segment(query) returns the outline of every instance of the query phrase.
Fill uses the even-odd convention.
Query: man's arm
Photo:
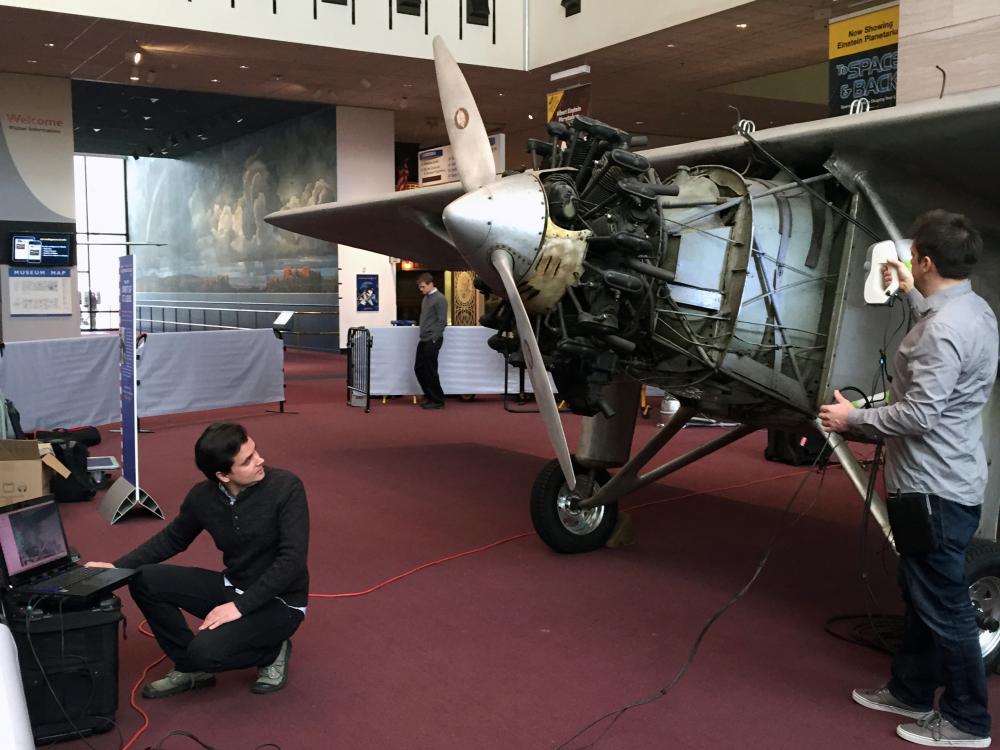
[[[252,585],[233,601],[241,614],[246,614],[259,608],[276,596],[282,595],[306,568],[309,536],[309,516],[304,486],[296,477],[286,497],[280,500],[281,506],[278,516],[279,536],[278,546],[273,562]]]
[[[953,341],[955,336],[945,327],[931,320],[910,355],[911,384],[900,401],[873,409],[854,409],[847,416],[847,422],[850,427],[874,432],[879,435],[892,437],[925,434],[935,427],[957,383],[961,370],[960,354]]]
[[[163,529],[137,548],[114,561],[115,567],[135,568],[145,564],[151,564],[161,562],[172,557],[187,548],[204,528],[193,511],[195,489],[192,489],[182,504],[178,515]]]

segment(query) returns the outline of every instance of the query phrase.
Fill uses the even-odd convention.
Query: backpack
[[[806,433],[769,429],[767,445],[764,452],[765,458],[770,461],[775,461],[795,466],[809,465],[824,466],[828,460],[831,452],[825,439],[817,431],[810,431]]]
[[[70,475],[64,478],[54,473],[50,479],[50,492],[54,495],[57,502],[78,502],[92,499],[96,493],[97,487],[87,467],[87,460],[89,456],[89,450],[83,442],[68,440],[59,440],[51,443],[54,455],[70,471]]]

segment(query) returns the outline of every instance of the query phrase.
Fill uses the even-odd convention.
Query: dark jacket
[[[205,480],[195,485],[182,503],[179,513],[167,526],[142,545],[115,561],[115,566],[132,568],[165,561],[187,548],[203,530],[207,531],[223,555],[224,574],[234,586],[244,591],[234,602],[241,613],[246,614],[257,609],[275,597],[281,597],[289,606],[306,607],[309,582],[307,564],[309,517],[304,487],[298,477],[286,470],[267,468],[264,479],[242,491],[232,505],[216,483]]]

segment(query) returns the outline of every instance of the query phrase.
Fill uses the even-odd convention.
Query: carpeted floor
[[[359,592],[428,562],[522,534],[494,548],[424,569],[361,597],[311,598],[307,619],[296,636],[289,686],[273,696],[251,695],[252,671],[222,674],[215,688],[157,701],[137,700],[151,723],[132,748],[155,747],[171,730],[186,730],[217,750],[338,748],[400,750],[551,750],[609,711],[658,694],[679,673],[706,621],[749,581],[776,530],[785,527],[755,585],[710,628],[686,674],[665,697],[625,713],[594,746],[602,750],[649,748],[881,748],[906,745],[894,736],[895,717],[864,710],[849,700],[852,687],[881,685],[888,673],[887,656],[827,636],[823,623],[833,615],[865,612],[866,598],[861,581],[861,503],[838,468],[808,476],[788,516],[782,512],[806,475],[799,469],[763,460],[764,435],[754,435],[627,498],[622,508],[634,508],[635,544],[579,556],[557,556],[532,533],[527,503],[533,480],[551,456],[538,415],[505,413],[497,397],[450,403],[441,411],[425,412],[404,398],[374,403],[370,414],[345,406],[344,360],[339,355],[288,352],[286,414],[268,413],[265,406],[145,420],[141,446],[143,484],[171,518],[189,486],[200,478],[191,460],[193,441],[208,422],[222,417],[244,422],[270,465],[287,467],[304,478],[311,509],[310,569],[313,595]],[[109,528],[92,504],[63,506],[70,537],[86,559],[112,559],[163,526],[153,518],[133,518]],[[160,655],[154,641],[138,634],[138,612],[127,598],[128,639],[120,643],[120,727],[127,741],[144,723],[129,705],[129,693],[145,666]],[[871,578],[874,611],[898,612],[893,559],[871,529],[864,564]],[[673,455],[716,434],[714,427],[684,430],[662,455]],[[218,552],[201,538],[179,561],[217,568]],[[565,747],[589,748],[609,720]],[[120,747],[114,732],[88,740],[98,750]],[[117,453],[119,437],[108,432],[94,454]],[[656,428],[653,419],[640,421],[635,440],[645,442]],[[163,748],[197,748],[193,740],[174,735]],[[580,421],[569,415],[564,420],[573,446]]]

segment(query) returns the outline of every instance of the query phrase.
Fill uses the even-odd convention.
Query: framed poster
[[[356,276],[357,284],[357,312],[378,312],[379,308],[379,276],[376,274],[359,274]]]

